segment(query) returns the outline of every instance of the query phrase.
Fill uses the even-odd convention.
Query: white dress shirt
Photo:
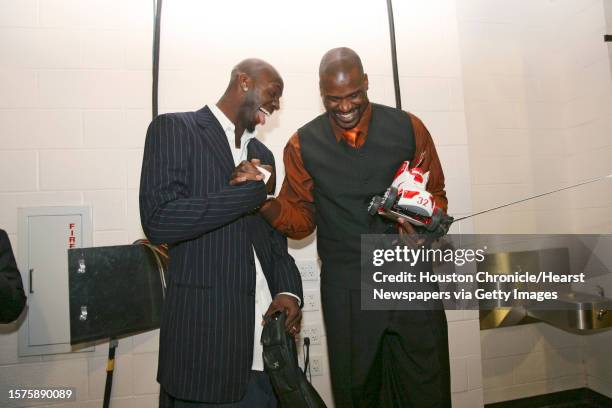
[[[253,247],[256,273],[255,308],[255,323],[252,370],[263,371],[262,346],[260,342],[263,327],[261,324],[263,315],[267,310],[272,301],[272,297],[262,268],[259,260]],[[236,166],[242,161],[247,159],[247,148],[248,144],[255,136],[257,132],[251,132],[245,131],[241,138],[241,143],[240,148],[235,148],[235,126],[217,106],[213,104],[208,106],[224,130],[229,144],[233,159]],[[268,183],[269,173],[264,181],[264,183]],[[288,293],[297,298],[294,294]]]

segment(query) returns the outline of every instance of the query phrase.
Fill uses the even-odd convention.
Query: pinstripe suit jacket
[[[248,182],[238,186],[229,186],[234,164],[225,133],[209,109],[205,107],[198,111],[160,115],[149,126],[145,145],[140,190],[140,209],[143,228],[151,242],[170,244],[168,288],[163,308],[160,337],[158,381],[169,394],[180,399],[210,402],[228,402],[240,400],[245,392],[252,360],[254,327],[255,266],[252,245],[256,251],[273,297],[280,292],[291,292],[302,298],[301,279],[292,257],[288,254],[286,238],[270,227],[260,216],[248,214],[267,198],[264,182]],[[274,165],[273,154],[260,142],[254,138],[249,144],[249,158],[259,158],[265,163]]]

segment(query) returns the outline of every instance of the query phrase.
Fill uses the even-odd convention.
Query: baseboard
[[[612,408],[612,399],[611,399],[588,388],[581,388],[570,390],[552,393],[532,397],[494,403],[485,405],[485,408]]]

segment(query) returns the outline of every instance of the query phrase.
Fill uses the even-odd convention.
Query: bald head
[[[349,48],[345,47],[341,47],[332,49],[325,53],[320,63],[319,70],[320,79],[326,76],[335,76],[341,72],[347,73],[356,69],[360,75],[364,74],[362,63],[360,58],[356,52]]]
[[[271,80],[278,82],[283,85],[282,79],[276,69],[270,64],[260,59],[254,58],[249,58],[240,62],[232,69],[230,83],[230,87],[239,81],[240,77],[245,75],[255,81],[262,77],[262,75],[266,75]]]
[[[240,138],[245,130],[253,132],[257,124],[265,124],[265,118],[280,108],[280,99],[282,95],[284,85],[281,77],[277,70],[270,64],[260,59],[250,58],[240,62],[232,69],[230,80],[225,92],[217,103],[217,107],[233,122],[236,127],[235,133],[237,137],[236,141],[238,148]]]
[[[364,71],[360,58],[354,50],[345,47],[331,49],[322,58],[319,69],[320,81],[319,80],[320,91],[324,106],[330,116],[340,128],[348,130],[356,126],[367,108],[369,101],[367,96],[368,84],[368,78]]]

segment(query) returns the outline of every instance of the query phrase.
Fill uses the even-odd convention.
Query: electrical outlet
[[[304,304],[303,311],[316,311],[320,309],[320,304],[319,293],[316,291],[308,291],[303,293],[304,300]]]
[[[323,358],[321,355],[311,355],[309,360],[310,368],[310,374],[313,376],[320,376],[324,375]]]
[[[300,272],[301,277],[303,281],[315,281],[319,279],[320,272],[319,271],[319,266],[317,260],[311,260],[296,260],[296,265]]]
[[[308,325],[302,327],[301,332],[301,337],[303,338],[307,337],[310,338],[310,345],[316,344],[317,345],[321,344],[322,338],[321,340],[322,332],[322,327],[318,325]]]

